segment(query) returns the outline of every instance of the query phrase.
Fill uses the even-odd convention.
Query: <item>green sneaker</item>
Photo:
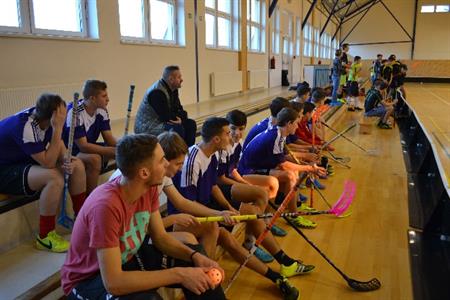
[[[287,232],[285,230],[278,226],[274,225],[271,228],[271,233],[275,236],[277,236],[282,237],[287,235]]]
[[[37,249],[42,250],[59,253],[66,252],[68,251],[70,245],[69,241],[66,240],[59,235],[57,234],[55,230],[49,232],[47,236],[43,239],[39,237],[39,234],[36,238],[36,240],[35,244]]]
[[[302,261],[297,261],[292,264],[293,265],[287,266],[281,264],[281,268],[280,273],[283,276],[288,278],[294,276],[307,274],[311,272],[315,267],[314,265],[306,265],[301,262]]]
[[[312,229],[317,227],[317,223],[316,223],[301,216],[297,216],[299,217],[293,217],[295,218],[289,217],[290,221],[294,223],[294,225],[300,228]]]
[[[283,277],[282,279],[277,279],[276,282],[277,287],[279,288],[283,296],[283,300],[296,300],[300,298],[300,294],[298,290],[298,289],[291,285],[287,278]]]
[[[304,203],[302,203],[297,209],[297,211],[310,212],[315,212],[318,210],[312,207],[310,207]]]

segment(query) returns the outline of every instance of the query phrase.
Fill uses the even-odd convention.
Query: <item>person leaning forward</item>
[[[172,130],[178,133],[184,139],[188,146],[194,145],[197,126],[194,120],[188,118],[187,113],[183,108],[180,101],[178,91],[183,81],[179,66],[166,66],[163,72],[162,78],[154,83],[146,92],[138,110],[134,129],[136,133],[149,133],[154,135],[158,135],[162,132]]]

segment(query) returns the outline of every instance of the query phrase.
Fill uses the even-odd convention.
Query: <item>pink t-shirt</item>
[[[122,175],[113,180],[103,184],[96,188],[87,199],[79,213],[72,232],[71,243],[65,262],[61,270],[61,281],[64,292],[67,296],[78,283],[95,275],[100,271],[97,257],[97,249],[104,248],[120,247],[122,264],[126,263],[139,249],[146,234],[151,213],[158,210],[159,206],[157,187],[152,187],[133,204],[125,201],[121,196],[119,183]]]

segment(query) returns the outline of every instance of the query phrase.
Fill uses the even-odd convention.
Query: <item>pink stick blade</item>
[[[344,184],[344,189],[340,197],[336,202],[334,206],[331,208],[329,212],[337,216],[341,216],[348,208],[351,204],[353,200],[355,195],[356,187],[355,183],[353,181],[347,180]]]

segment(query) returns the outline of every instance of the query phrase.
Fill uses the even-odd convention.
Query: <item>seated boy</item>
[[[84,163],[86,171],[86,189],[88,195],[98,185],[98,179],[102,169],[110,158],[114,160],[116,140],[112,134],[110,124],[108,113],[106,108],[109,101],[106,82],[97,80],[88,80],[84,83],[83,90],[83,99],[79,101],[77,116],[78,116],[77,125],[75,130],[73,154],[77,156]],[[70,117],[72,109],[72,104],[68,104],[68,117],[66,121],[65,138],[66,144],[68,140],[68,128],[70,128]],[[101,133],[104,141],[102,144],[97,142]]]
[[[160,217],[157,187],[162,183],[168,162],[164,159],[164,153],[156,137],[148,134],[127,135],[119,141],[116,151],[116,161],[122,175],[96,188],[87,199],[76,220],[71,239],[71,245],[61,272],[62,289],[69,299],[162,299],[156,291],[157,288],[177,284],[182,286],[186,299],[226,299],[220,286],[216,287],[206,272],[212,268],[217,268],[223,272],[215,261],[202,254],[202,248],[198,245],[185,245],[166,232]]]
[[[306,171],[325,174],[325,170],[314,166],[304,165],[300,165],[287,161],[284,150],[286,137],[294,133],[298,126],[298,113],[291,108],[284,108],[277,114],[277,126],[262,133],[253,139],[243,151],[238,167],[239,173],[244,175],[253,174],[271,175],[277,178],[280,185],[280,189],[285,195],[297,185],[298,177],[297,173]],[[317,224],[301,216],[291,219],[297,227],[315,228]],[[288,208],[289,212],[297,212],[297,205],[296,201],[290,201]]]
[[[376,116],[381,118],[378,123],[378,127],[382,129],[393,129],[388,123],[389,118],[393,112],[396,101],[392,102],[387,101],[383,99],[381,92],[385,90],[387,86],[382,80],[376,79],[372,87],[368,92],[365,101],[365,116],[370,117]]]
[[[188,155],[185,160],[181,171],[174,178],[174,184],[184,197],[190,200],[195,201],[214,209],[219,210],[229,210],[237,212],[224,195],[217,184],[217,159],[214,154],[216,151],[225,149],[230,143],[230,131],[227,119],[214,117],[206,120],[202,127],[202,140],[199,144],[190,146]],[[314,266],[304,264],[291,258],[281,250],[270,231],[262,244],[281,266],[281,276],[288,277],[307,273],[311,272]],[[240,263],[244,261],[248,251],[240,245],[227,229],[220,227],[218,243],[236,260]],[[282,286],[284,281],[280,278],[280,274],[276,273],[269,269],[257,259],[252,259],[253,262],[247,266],[270,279],[280,287],[283,293],[292,293],[291,289],[285,290]],[[247,221],[247,227],[250,233],[255,236],[259,236],[266,228],[265,222],[261,220]],[[233,204],[240,204],[240,213],[245,214],[258,214],[260,209],[249,203],[237,203],[232,200]],[[177,212],[174,206],[169,202],[168,207],[169,214],[173,214]],[[230,196],[234,197],[233,191]],[[232,186],[232,191],[236,186]]]
[[[64,186],[64,172],[70,173],[69,190],[76,215],[84,202],[86,196],[85,177],[85,172],[82,162],[74,157],[70,164],[64,164],[64,158],[67,151],[61,138],[66,114],[66,105],[60,96],[53,94],[42,94],[37,101],[36,106],[15,114],[0,121],[0,193],[12,195],[20,195],[33,196],[40,192],[39,203],[40,216],[39,223],[39,234],[36,238],[35,244],[36,248],[53,252],[66,252],[70,244],[55,232],[55,217],[60,204]]]
[[[306,82],[304,82],[304,83],[298,86],[297,89],[297,96],[294,101],[302,103],[305,103],[309,97],[310,96],[311,88],[310,88],[308,83]]]

